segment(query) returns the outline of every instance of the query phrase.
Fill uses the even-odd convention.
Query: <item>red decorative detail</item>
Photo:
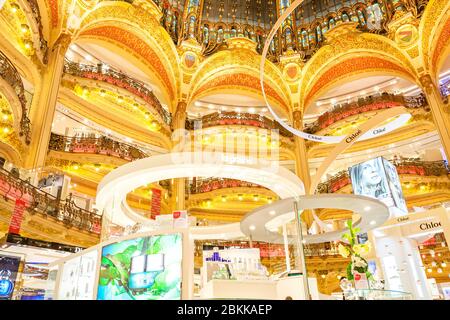
[[[152,189],[151,211],[150,219],[155,219],[157,215],[160,215],[161,211],[161,190],[157,189]]]
[[[174,91],[171,83],[172,83],[164,65],[159,57],[151,47],[142,39],[132,33],[120,28],[108,26],[110,27],[99,27],[91,29],[81,33],[81,36],[85,35],[88,36],[97,36],[111,39],[120,43],[131,49],[140,56],[144,58],[148,62],[150,66],[160,78],[162,83],[167,89],[170,97],[174,98]]]
[[[373,111],[402,106],[399,102],[380,102],[377,103],[356,107],[341,113],[327,112],[318,117],[318,121],[321,129],[325,128],[336,122],[346,118],[350,116],[370,111]]]
[[[296,77],[297,73],[297,68],[296,66],[292,66],[287,69],[287,74],[291,79],[292,77],[292,79]]]
[[[321,75],[309,92],[305,100],[305,106],[309,105],[312,100],[319,91],[337,79],[355,72],[362,71],[372,71],[376,70],[383,71],[389,70],[398,73],[403,73],[412,78],[412,75],[405,70],[405,69],[398,65],[385,59],[374,57],[358,57],[343,61],[325,72],[325,73]]]
[[[50,6],[51,18],[51,23],[52,27],[57,27],[59,18],[59,11],[58,4],[58,0],[48,0],[49,8]]]
[[[259,94],[262,90],[260,83],[260,79],[251,75],[243,73],[238,73],[234,74],[227,74],[219,76],[208,82],[199,88],[196,92],[201,93],[205,91],[213,88],[217,88],[225,86],[232,86],[245,87],[257,90]],[[269,84],[265,82],[265,90],[267,95],[271,97],[277,101],[283,106],[287,108],[284,100]]]
[[[24,211],[26,206],[26,202],[22,199],[18,199],[15,201],[15,205],[13,213],[11,219],[8,232],[14,234],[19,234],[23,217]]]

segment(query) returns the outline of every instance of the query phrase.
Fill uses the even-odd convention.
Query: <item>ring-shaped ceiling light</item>
[[[116,169],[105,176],[100,183],[97,191],[96,204],[99,210],[109,218],[112,223],[125,226],[138,222],[147,225],[155,225],[155,221],[145,217],[128,206],[126,199],[127,194],[140,187],[166,179],[200,177],[212,177],[236,179],[260,185],[272,191],[282,199],[299,196],[305,194],[303,182],[295,174],[283,167],[271,167],[269,162],[262,159],[246,158],[243,164],[237,163],[225,153],[201,152],[186,152],[182,153],[170,153],[147,158],[128,163]],[[232,230],[239,230],[239,223],[236,223],[237,227]]]
[[[321,142],[329,144],[340,143],[346,136],[324,136],[309,134],[294,128],[285,123],[274,111],[267,98],[264,85],[264,75],[266,58],[270,44],[279,28],[285,20],[304,0],[296,0],[287,8],[279,18],[269,33],[264,46],[260,66],[260,82],[264,100],[268,109],[274,118],[280,125],[293,134],[298,136],[306,140]],[[407,122],[412,116],[408,113],[404,113],[394,120],[371,131],[361,136],[359,140],[362,141],[384,135],[398,128]]]
[[[294,202],[297,201],[299,211],[307,209],[314,209],[325,208],[349,210],[361,216],[354,224],[360,228],[362,233],[369,231],[382,225],[389,217],[389,208],[383,203],[375,199],[369,197],[343,194],[322,194],[320,195],[300,196],[300,197],[284,199],[276,202],[256,209],[246,215],[241,222],[241,230],[246,236],[251,236],[253,240],[279,243],[283,243],[283,236],[277,232],[279,227],[286,223],[295,219],[294,208]],[[344,230],[327,232],[320,234],[303,236],[305,243],[318,243],[332,241],[340,238],[347,229]]]

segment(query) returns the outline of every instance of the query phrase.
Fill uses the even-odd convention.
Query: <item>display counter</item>
[[[288,296],[295,300],[305,300],[302,282],[303,281],[302,276],[293,276],[274,280],[229,280],[215,279],[208,281],[201,291],[200,294],[201,299],[257,299],[280,300],[285,300]],[[317,287],[317,282],[315,278],[309,278],[308,281],[311,296],[313,300],[319,300],[319,295]]]
[[[277,292],[277,282],[270,280],[243,280],[245,281],[214,279],[209,281],[201,291],[201,298],[204,299],[274,299],[272,300],[278,299]]]

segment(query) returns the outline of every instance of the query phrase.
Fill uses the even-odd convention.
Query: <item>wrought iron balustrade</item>
[[[63,223],[68,227],[74,227],[84,231],[91,232],[99,234],[101,230],[102,217],[95,211],[89,211],[81,208],[76,205],[71,195],[66,199],[60,199],[38,188],[14,174],[0,167],[0,193],[6,201],[15,201],[19,199],[23,200],[27,211],[31,214],[39,213],[45,216],[50,216]]]
[[[69,137],[51,133],[49,145],[49,150],[76,153],[101,154],[121,158],[130,161],[146,158],[148,155],[137,148],[128,144],[116,141],[104,136],[98,137],[93,136],[81,137]]]
[[[331,110],[319,116],[317,120],[311,123],[305,125],[305,132],[313,134],[335,123],[348,117],[370,111],[380,110],[394,107],[403,106],[409,109],[426,108],[428,105],[425,96],[421,94],[417,96],[407,97],[402,95],[398,95],[387,93],[382,93],[378,95],[372,95],[360,98],[356,101],[340,104],[336,106]]]
[[[28,3],[30,7],[34,18],[38,26],[40,46],[40,49],[43,55],[43,60],[44,64],[47,64],[48,56],[48,44],[43,35],[43,28],[39,6],[37,2],[37,0],[27,0]]]
[[[224,125],[240,125],[257,127],[266,129],[271,130],[279,130],[279,134],[286,137],[293,137],[292,133],[283,128],[279,123],[264,116],[257,114],[248,113],[226,112],[216,112],[204,116],[198,119],[186,121],[186,130],[195,130],[195,122],[198,121],[201,123],[201,127],[205,128]]]
[[[405,174],[427,176],[443,176],[450,174],[450,168],[448,168],[445,161],[433,161],[411,160],[393,160],[392,163],[396,166],[398,174]],[[351,184],[349,174],[347,170],[343,170],[334,175],[325,182],[318,185],[317,189],[319,193],[333,193],[346,186]]]
[[[21,111],[20,128],[19,135],[24,137],[26,144],[29,144],[31,141],[31,122],[28,117],[27,102],[25,95],[25,91],[23,83],[19,73],[10,60],[0,51],[0,75],[14,90],[18,98],[21,105]]]
[[[261,186],[253,183],[252,183],[234,179],[218,178],[197,179],[189,184],[189,189],[191,194],[198,194],[208,192],[219,189],[228,188],[244,187],[253,188],[265,188]]]
[[[113,69],[112,67],[104,68],[104,65],[100,64],[96,66],[92,65],[82,64],[77,63],[66,60],[64,66],[64,72],[71,75],[84,78],[93,79],[109,83],[125,89],[140,97],[155,109],[163,121],[169,126],[171,122],[171,116],[169,112],[164,109],[158,99],[149,87],[142,82],[132,78],[118,70]]]

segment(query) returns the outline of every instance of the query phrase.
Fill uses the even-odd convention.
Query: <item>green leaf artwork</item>
[[[181,299],[181,284],[182,238],[180,233],[172,235],[162,235],[140,238],[136,238],[114,243],[104,247],[102,253],[101,266],[99,278],[97,300],[142,300]]]

